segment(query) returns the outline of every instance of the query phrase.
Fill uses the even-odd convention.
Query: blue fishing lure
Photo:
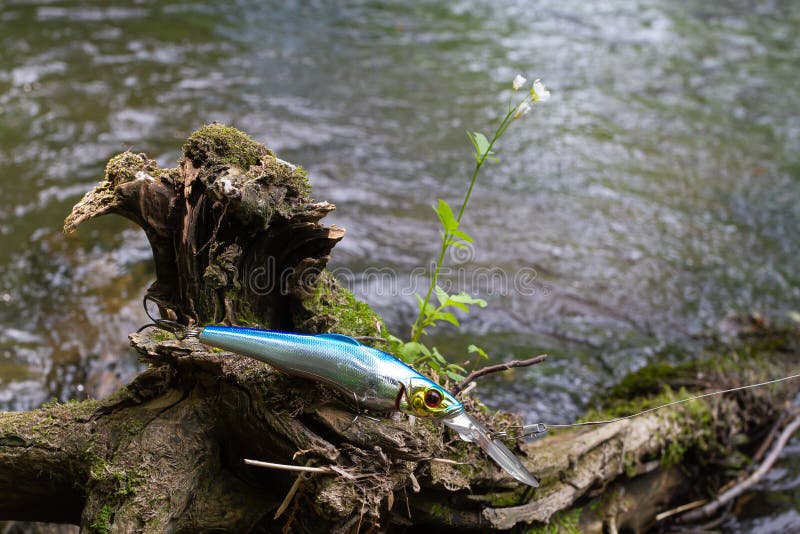
[[[377,411],[400,411],[411,415],[434,418],[458,432],[459,436],[466,441],[478,443],[497,463],[517,480],[534,487],[538,487],[538,481],[501,441],[493,438],[482,425],[464,411],[464,406],[445,389],[394,357],[377,349],[360,344],[357,340],[340,334],[306,335],[248,328],[220,326],[208,326],[194,330],[187,330],[186,335],[195,337],[204,344],[257,359],[287,373],[323,382],[341,391],[360,407]]]

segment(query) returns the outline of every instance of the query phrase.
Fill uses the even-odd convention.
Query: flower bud
[[[514,119],[518,119],[525,115],[531,110],[531,106],[528,102],[524,102],[522,103],[521,103],[514,115]]]
[[[546,89],[543,83],[541,83],[540,79],[536,79],[533,84],[532,88],[530,92],[533,101],[547,101],[550,97],[550,91]]]

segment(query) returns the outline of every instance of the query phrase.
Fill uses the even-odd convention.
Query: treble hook
[[[151,326],[170,332],[175,335],[177,339],[182,340],[188,337],[196,337],[199,333],[196,329],[189,328],[182,324],[171,320],[152,316],[148,306],[148,301],[150,301],[160,308],[166,308],[166,304],[152,295],[146,294],[143,299],[143,305],[146,315],[153,322],[144,325],[137,330],[137,333]]]

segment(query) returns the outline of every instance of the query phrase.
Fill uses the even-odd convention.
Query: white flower
[[[550,97],[550,91],[546,89],[543,83],[541,83],[540,79],[536,79],[533,84],[531,91],[530,91],[533,101],[547,101]]]
[[[514,115],[514,119],[518,119],[525,115],[531,110],[531,106],[528,102],[524,102],[522,103],[521,103]]]
[[[527,80],[526,78],[519,74],[517,74],[512,83],[512,87],[514,91],[518,90],[524,85]]]

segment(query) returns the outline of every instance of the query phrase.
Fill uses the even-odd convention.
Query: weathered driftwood
[[[721,483],[721,472],[749,452],[798,389],[791,384],[688,404],[609,425],[560,432],[516,449],[526,464],[543,482],[535,492],[514,482],[472,445],[464,443],[432,422],[354,417],[347,400],[316,383],[284,375],[261,363],[205,348],[194,340],[179,340],[152,327],[129,338],[149,368],[110,399],[48,406],[31,412],[0,414],[0,518],[77,523],[86,531],[275,531],[355,531],[366,528],[426,524],[441,528],[498,529],[551,522],[582,531],[649,528],[657,513],[697,498]],[[125,152],[109,161],[105,180],[76,206],[64,225],[68,231],[87,219],[112,212],[127,217],[143,227],[153,248],[157,277],[149,292],[162,302],[162,315],[185,324],[226,322],[309,332],[336,331],[355,336],[385,336],[376,314],[338,286],[323,269],[330,251],[344,231],[319,222],[334,206],[313,200],[303,171],[284,164],[268,150],[232,128],[214,124],[203,128],[190,137],[178,168],[161,170],[145,156]],[[667,384],[703,389],[736,384],[785,371],[798,354],[796,338],[788,334],[759,341],[718,361],[674,368],[654,366],[627,379],[611,396],[626,399],[626,410],[671,398],[662,388]],[[244,465],[245,458],[288,464],[331,467],[334,473],[309,475]],[[494,428],[516,422],[512,415],[482,413],[474,400],[464,401]]]

